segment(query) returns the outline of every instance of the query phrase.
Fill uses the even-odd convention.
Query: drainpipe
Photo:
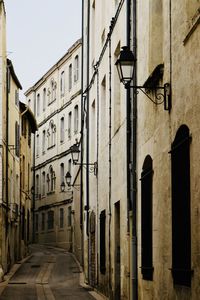
[[[9,144],[9,101],[10,83],[10,74],[8,62],[7,61],[6,74],[6,171],[5,169],[6,173],[6,236],[8,236],[8,203],[9,205],[8,198],[9,193],[8,184],[8,167],[9,161],[8,163],[8,158],[9,152],[8,154]]]
[[[32,240],[34,244],[35,241],[35,134],[34,132],[33,149],[33,186],[32,207]],[[34,116],[36,112],[36,91],[34,91]]]
[[[132,107],[131,111],[132,115],[132,125],[131,123],[132,130],[131,137],[132,141],[131,146],[132,165],[131,172],[131,197],[132,219],[132,300],[138,299],[138,283],[137,268],[138,270],[137,261],[137,176],[136,172],[137,162],[137,93],[133,92],[132,97]],[[133,5],[132,9],[133,19],[132,23],[133,27],[133,52],[136,59],[135,66],[134,65],[135,71],[133,77],[133,85],[136,86],[137,84],[137,30],[136,26],[137,22],[136,23],[137,18],[136,11],[136,0],[131,1]]]
[[[82,60],[81,67],[81,91],[82,89],[81,98],[81,150],[80,155],[81,153],[80,178],[80,220],[81,240],[81,263],[84,269],[84,255],[83,251],[84,247],[84,243],[83,216],[84,211],[83,210],[83,164],[82,166],[83,160],[83,152],[84,144],[83,146],[84,140],[84,136],[83,132],[84,128],[84,102],[83,89],[84,91],[83,82],[83,61],[84,53],[83,49],[84,45],[84,0],[82,0],[82,44],[81,53],[82,57],[81,62]]]
[[[86,133],[87,131],[86,140],[86,186],[86,232],[88,240],[88,279],[89,277],[89,166],[88,164],[90,163],[89,158],[90,143],[89,136],[89,111],[90,107],[89,98],[89,89],[87,92],[87,106],[86,125]],[[90,73],[89,75],[90,67],[89,69],[90,63],[89,51],[90,45],[90,0],[88,0],[87,15],[87,86],[89,86],[89,81]]]

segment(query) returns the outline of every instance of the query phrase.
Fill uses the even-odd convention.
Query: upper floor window
[[[46,184],[46,176],[44,171],[42,174],[42,196],[45,196]]]
[[[22,124],[21,132],[22,130],[22,137],[23,135],[26,139],[26,129],[27,131],[26,124],[26,118],[24,117],[22,117],[21,126]]]
[[[40,146],[39,141],[39,134],[37,134],[36,137],[36,155],[38,158],[39,154],[39,150]]]
[[[31,126],[29,123],[28,128],[28,144],[30,148],[31,146]]]
[[[15,153],[17,157],[19,157],[20,147],[20,128],[18,122],[15,122]]]
[[[51,120],[49,124],[49,127],[47,131],[48,137],[48,148],[49,148],[55,145],[56,141],[56,125],[55,125],[53,120]]]
[[[45,111],[46,107],[46,88],[44,88],[43,91],[43,111]]]
[[[35,190],[36,196],[35,194],[36,198],[39,198],[39,176],[37,173],[36,178],[36,184],[35,182],[36,186]]]
[[[74,82],[77,82],[79,78],[79,57],[78,54],[75,58],[74,65]]]
[[[70,64],[69,67],[69,90],[71,90],[72,86],[72,64]]]
[[[152,158],[148,155],[145,159],[141,175],[141,247],[142,251],[141,255],[142,261],[142,266],[141,270],[142,270],[143,279],[148,280],[152,280],[153,276],[153,257],[152,234],[153,231],[152,226],[152,181],[153,177],[152,162]]]
[[[37,97],[37,116],[41,115],[40,114],[40,94],[38,94]]]
[[[79,120],[79,115],[78,106],[77,104],[74,108],[74,133],[76,134],[78,132]]]
[[[62,70],[60,82],[60,87],[61,97],[64,96],[65,90],[65,72],[63,71]]]
[[[60,168],[60,185],[64,183],[65,183],[64,172],[64,163],[61,163]]]
[[[49,175],[50,185],[50,190],[51,192],[55,190],[56,182],[56,180],[55,171],[54,171],[52,166],[51,165],[49,169],[49,173],[50,177]]]
[[[42,137],[42,152],[44,155],[46,148],[46,132],[47,131],[43,130]]]
[[[187,286],[191,286],[191,215],[190,208],[191,210],[190,201],[190,138],[189,129],[186,125],[182,125],[178,130],[171,148],[171,167],[172,189],[172,272],[174,284],[179,285]]]
[[[18,90],[15,90],[15,105],[18,106],[19,106],[19,94]]]
[[[70,140],[71,136],[71,132],[72,118],[72,112],[69,112],[68,117],[68,137]]]
[[[56,100],[56,93],[57,85],[55,80],[53,79],[51,79],[50,88],[48,91],[49,100],[49,104],[50,104],[54,101]]]
[[[60,141],[61,143],[64,142],[65,132],[65,127],[64,129],[65,123],[64,125],[65,121],[64,123],[64,118],[63,116],[60,120]]]

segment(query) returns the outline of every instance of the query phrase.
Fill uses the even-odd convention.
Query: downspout
[[[87,106],[86,125],[86,133],[87,131],[86,140],[87,138],[86,143],[86,232],[88,240],[88,279],[89,277],[89,166],[88,164],[90,163],[89,158],[90,143],[89,136],[89,111],[90,107],[89,98],[89,89],[87,92]],[[90,67],[89,69],[90,63],[90,59],[89,54],[90,54],[89,50],[90,46],[90,0],[88,0],[87,15],[87,86],[89,86],[89,81],[90,73],[89,75]]]
[[[32,196],[33,194],[32,200],[33,198],[32,207],[32,240],[34,244],[35,240],[35,134],[34,132],[33,147],[33,192]],[[34,116],[36,112],[36,93],[34,90]]]
[[[84,91],[83,82],[83,65],[84,49],[83,51],[84,45],[84,0],[82,0],[82,41],[81,56],[82,54],[81,62],[82,60],[81,67],[81,91],[82,89],[81,98],[81,156],[80,175],[80,220],[81,240],[81,264],[83,267],[84,269],[84,256],[83,252],[84,246],[84,239],[83,220],[83,212],[84,214],[83,207],[83,164],[82,166],[83,160],[84,136],[83,132],[84,128],[84,102],[83,89]]]
[[[137,165],[137,93],[133,92],[132,97],[133,97],[132,106],[132,136],[131,134],[132,142],[132,168],[131,173],[132,173],[131,177],[132,177],[131,199],[132,205],[131,203],[132,211],[132,289],[132,299],[138,299],[138,279],[137,268],[138,270],[137,261],[137,175],[136,171]],[[136,86],[137,84],[137,26],[137,19],[136,10],[137,0],[133,0],[133,6],[132,10],[133,14],[133,53],[135,57],[135,65],[134,67],[135,71],[133,77],[133,85]]]
[[[10,83],[10,77],[9,66],[7,63],[6,72],[6,171],[5,169],[6,173],[6,238],[8,235],[8,202],[9,204],[8,199],[9,192],[8,185],[8,164],[9,164],[8,160],[9,150],[8,152],[9,146],[9,109],[9,101]]]

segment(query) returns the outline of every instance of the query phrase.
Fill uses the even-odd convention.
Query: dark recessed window
[[[187,286],[191,286],[191,230],[190,207],[190,140],[189,129],[186,125],[182,125],[178,130],[174,141],[172,144],[171,155],[172,189],[172,272],[174,284]]]
[[[103,210],[100,215],[100,272],[103,274],[105,274],[106,270],[106,212],[107,211]]]
[[[143,279],[148,280],[153,280],[153,267],[152,232],[152,181],[153,177],[152,162],[152,158],[148,155],[145,159],[141,175],[141,244],[142,258],[141,256],[142,262],[142,267],[141,267]]]

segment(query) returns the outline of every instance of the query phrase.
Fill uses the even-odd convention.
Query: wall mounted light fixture
[[[126,46],[124,46],[120,52],[119,57],[116,62],[115,65],[116,65],[120,81],[121,82],[123,83],[125,88],[128,89],[132,88],[136,90],[139,90],[145,94],[148,98],[152,102],[157,105],[164,103],[164,109],[166,110],[170,110],[171,108],[171,88],[170,83],[165,83],[164,86],[151,85],[145,84],[142,86],[135,86],[131,85],[131,81],[133,80],[134,72],[135,72],[136,60],[132,51]],[[155,93],[154,94],[154,98],[149,95],[150,91]]]
[[[75,165],[90,166],[89,170],[95,174],[93,175],[97,175],[98,167],[98,166],[97,162],[91,163],[78,163],[79,159],[80,150],[79,149],[79,143],[75,143],[77,144],[72,145],[70,148],[72,159],[73,164]]]

